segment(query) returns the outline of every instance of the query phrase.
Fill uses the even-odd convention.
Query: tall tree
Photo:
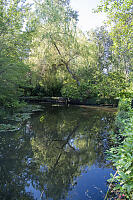
[[[37,3],[36,7],[37,9],[36,11],[39,23],[37,27],[37,30],[35,38],[33,38],[33,47],[31,50],[30,61],[35,64],[35,68],[34,69],[40,72],[40,75],[46,78],[47,73],[51,68],[54,72],[55,76],[57,71],[60,72],[60,69],[63,68],[66,70],[77,83],[79,86],[80,84],[78,78],[75,73],[71,68],[71,61],[75,59],[78,55],[79,46],[78,42],[75,38],[76,34],[76,27],[77,13],[71,9],[69,5],[69,1],[51,1],[50,0]]]
[[[104,0],[101,1],[101,5],[98,8],[99,11],[103,11],[107,13],[108,19],[108,26],[109,24],[111,30],[110,34],[112,38],[113,42],[114,52],[116,54],[117,58],[119,61],[119,69],[121,69],[127,74],[131,71],[132,71],[132,57],[133,35],[132,36],[133,28],[133,19],[132,12],[133,14],[132,0],[107,0],[103,1]]]
[[[16,99],[19,94],[19,86],[24,84],[28,68],[24,63],[24,61],[27,57],[29,52],[28,45],[28,37],[29,37],[27,32],[23,31],[24,26],[24,22],[26,18],[26,14],[28,10],[29,5],[26,5],[25,1],[17,0],[11,1],[1,0],[0,3],[0,25],[1,23],[0,30],[0,67],[0,94],[1,92],[0,100],[0,104],[12,105],[15,103]]]
[[[90,42],[94,43],[95,47],[94,51],[96,58],[97,71],[98,70],[102,72],[100,73],[108,73],[112,68],[112,57],[113,53],[112,52],[112,48],[113,42],[110,36],[108,31],[107,30],[103,25],[102,27],[98,28],[93,31],[89,31],[88,33],[88,37]]]

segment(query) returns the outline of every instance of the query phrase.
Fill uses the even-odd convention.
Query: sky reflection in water
[[[44,107],[44,111],[33,114],[23,127],[19,132],[0,134],[0,199],[4,200],[5,199],[11,200],[22,199],[30,200],[35,199],[62,200],[60,199],[71,200],[103,200],[107,190],[106,180],[109,178],[110,173],[112,170],[109,164],[107,163],[105,151],[111,147],[109,131],[113,130],[115,113],[101,110],[103,109],[98,109],[74,107]]]

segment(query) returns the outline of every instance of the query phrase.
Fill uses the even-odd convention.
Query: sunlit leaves
[[[111,156],[111,160],[114,162],[114,166],[115,166],[118,172],[118,175],[114,178],[110,180],[117,181],[116,182],[117,184],[115,188],[114,187],[115,190],[119,189],[121,193],[124,193],[129,199],[132,198],[133,192],[133,125],[132,127],[133,121],[133,112],[131,108],[131,99],[122,99],[120,102],[119,107],[119,111],[116,120],[116,124],[119,129],[119,133],[118,134],[123,138],[121,142],[120,141],[117,143],[117,147],[113,148],[111,148],[110,152]],[[114,134],[115,138],[117,138],[117,136],[118,135]]]
[[[17,104],[16,99],[17,101],[19,95],[21,94],[22,90],[19,89],[20,86],[24,85],[25,82],[27,77],[26,75],[29,70],[27,65],[24,64],[25,60],[27,57],[29,53],[29,35],[28,33],[23,31],[24,23],[29,6],[24,3],[26,2],[19,0],[21,1],[0,1],[0,24],[3,26],[0,26],[0,67],[0,91],[1,95],[0,97],[1,105],[9,106],[13,106],[17,107]]]
[[[107,0],[105,1],[101,1],[101,5],[99,7],[99,11],[103,11],[107,13],[108,19],[108,25],[110,26],[111,30],[110,34],[113,41],[114,53],[119,55],[118,56],[119,60],[122,65],[122,69],[128,74],[132,69],[131,67],[132,63],[132,54],[133,38],[132,34],[133,30],[133,18],[132,13],[133,11],[132,0],[121,0],[117,1]]]

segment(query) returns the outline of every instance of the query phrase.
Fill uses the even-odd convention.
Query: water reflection
[[[28,122],[24,125],[23,129],[19,132],[0,134],[0,199],[16,199],[51,199],[55,200],[66,199],[71,199],[75,200],[82,199],[89,199],[91,195],[87,192],[87,188],[81,198],[75,196],[74,188],[79,187],[80,181],[82,185],[86,180],[79,179],[80,175],[84,176],[85,172],[90,173],[96,173],[95,168],[99,170],[104,169],[107,170],[107,165],[105,155],[105,151],[110,147],[109,138],[109,132],[113,127],[114,113],[110,112],[105,112],[101,110],[87,109],[75,107],[68,108],[62,107],[51,107],[47,108],[44,108],[44,112],[34,114]],[[95,199],[98,200],[103,199],[103,195],[98,197],[99,193],[97,189],[97,194],[95,194]],[[92,180],[93,190],[96,186],[94,180]],[[99,171],[98,176],[105,176]],[[84,190],[85,186],[79,188]],[[84,178],[89,182],[91,181]]]

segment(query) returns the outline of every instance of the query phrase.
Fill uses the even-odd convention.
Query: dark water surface
[[[0,133],[0,200],[33,200],[31,199],[44,200],[103,200],[107,190],[106,180],[110,177],[110,173],[113,172],[110,165],[106,160],[106,155],[105,151],[111,147],[110,140],[109,131],[113,130],[115,113],[101,109],[74,107],[55,107],[46,106],[43,111],[32,114],[30,119],[24,124],[21,130],[14,132],[10,132]]]

